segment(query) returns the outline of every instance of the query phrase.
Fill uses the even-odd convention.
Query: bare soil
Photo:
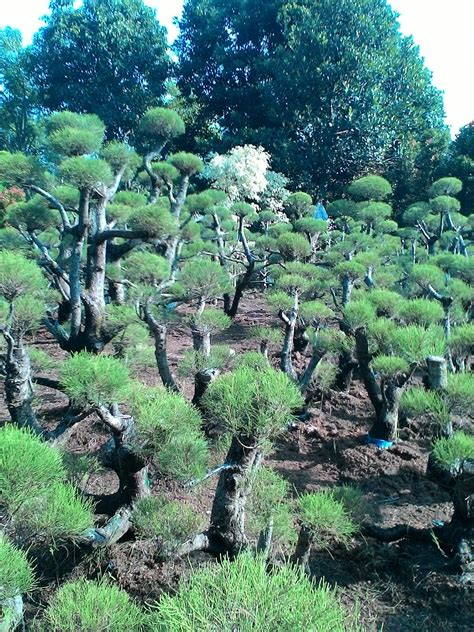
[[[449,495],[425,476],[430,445],[429,434],[423,426],[402,428],[398,443],[387,451],[363,444],[365,436],[372,422],[373,411],[360,382],[355,378],[349,393],[332,392],[322,408],[318,402],[310,404],[310,420],[295,424],[292,430],[278,440],[266,461],[291,483],[295,494],[303,491],[324,489],[343,484],[355,485],[361,489],[368,503],[370,519],[375,525],[388,526],[404,523],[417,527],[426,527],[450,520],[451,506]],[[442,551],[434,538],[432,544],[403,541],[385,544],[358,535],[349,547],[315,552],[311,559],[311,570],[315,581],[323,579],[331,585],[337,585],[347,606],[358,610],[367,630],[389,632],[473,632],[474,590],[460,583],[453,563]],[[27,614],[30,621],[42,610],[56,588],[66,580],[83,576],[91,578],[107,576],[144,604],[157,599],[162,591],[174,590],[180,580],[199,564],[210,559],[205,553],[194,554],[187,559],[164,563],[156,555],[154,542],[138,541],[129,536],[125,540],[106,550],[87,551],[70,546],[52,552],[40,547],[29,552],[36,564],[37,588],[26,601]],[[250,328],[258,324],[279,324],[274,316],[267,312],[260,296],[248,296],[243,299],[240,313],[230,328],[215,338],[212,342],[229,345],[238,352],[258,349],[258,341],[250,339]],[[192,504],[204,514],[209,513],[215,484],[214,480],[190,492],[169,481],[156,478],[153,489]],[[77,427],[66,448],[69,452],[80,454],[92,453],[108,438],[98,420],[90,416]],[[37,391],[39,411],[46,425],[54,425],[67,401],[54,391],[39,387]],[[173,325],[169,339],[169,357],[173,370],[184,349],[192,347],[190,331],[184,323]],[[90,477],[84,491],[98,496],[115,491],[117,484],[115,474],[101,472]],[[46,334],[41,334],[34,343],[59,360],[65,356]],[[157,372],[150,370],[140,377],[148,384],[160,384]],[[186,379],[180,381],[185,396],[192,396],[193,380]],[[0,413],[0,423],[9,417],[4,407]]]

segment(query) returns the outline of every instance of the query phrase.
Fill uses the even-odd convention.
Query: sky
[[[400,15],[399,19],[402,31],[405,35],[412,35],[421,52],[427,66],[432,71],[434,84],[444,92],[446,120],[454,137],[461,126],[474,120],[474,81],[472,81],[474,56],[474,0],[389,0],[391,5]],[[49,0],[1,0],[2,7],[0,14],[0,28],[10,26],[20,29],[24,36],[25,43],[29,43],[34,32],[42,25],[41,17],[47,13]],[[173,17],[180,14],[183,0],[145,0],[146,4],[156,9],[159,22],[167,27],[170,41],[176,37],[177,30],[173,23]]]

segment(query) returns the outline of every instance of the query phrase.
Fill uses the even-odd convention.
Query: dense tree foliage
[[[73,0],[54,0],[48,24],[37,35],[32,51],[43,102],[41,114],[27,71],[30,55],[13,29],[0,33],[2,148],[0,152],[0,373],[7,412],[0,426],[0,628],[9,632],[22,623],[24,600],[47,565],[65,577],[58,547],[64,552],[68,577],[35,620],[36,630],[208,630],[299,629],[360,631],[357,612],[351,617],[340,604],[337,591],[309,580],[323,549],[340,548],[332,563],[367,537],[387,542],[410,538],[433,543],[452,557],[464,584],[474,576],[474,441],[469,424],[474,408],[474,296],[472,178],[472,126],[464,127],[439,167],[447,143],[439,98],[411,40],[403,38],[385,0],[235,2],[187,0],[178,47],[181,57],[183,94],[174,89],[166,107],[159,103],[168,66],[163,31],[141,0],[87,0],[77,8]],[[329,442],[321,433],[312,446],[331,458],[329,472],[361,454],[368,467],[385,467],[384,450],[412,459],[409,445],[396,446],[402,430],[406,444],[419,432],[433,441],[426,474],[451,494],[453,512],[440,524],[378,527],[365,498],[373,483],[361,489],[317,481],[305,471],[295,493],[287,468],[273,465],[284,447],[319,433],[333,402],[343,407],[353,383],[370,416],[332,425]],[[113,555],[148,555],[147,568],[202,551],[220,561],[193,572],[172,594],[142,605],[107,578],[121,579]],[[58,83],[60,62],[75,89],[66,93]],[[52,409],[43,388],[57,392],[65,407]],[[192,145],[222,151],[201,156],[184,150]],[[313,198],[315,191],[332,194],[327,210]],[[252,305],[255,327],[239,320],[247,305]],[[353,425],[348,448],[337,434]],[[102,560],[105,578],[95,568]]]
[[[201,135],[199,128],[210,119],[220,129],[221,147],[246,142],[263,145],[272,154],[275,168],[291,176],[293,185],[326,195],[368,169],[386,173],[402,167],[406,155],[416,151],[410,161],[416,160],[426,147],[430,129],[443,130],[442,98],[435,88],[412,40],[400,34],[394,13],[384,0],[362,0],[333,3],[328,0],[303,0],[291,3],[283,0],[261,3],[246,0],[234,4],[231,11],[225,1],[189,0],[185,5],[176,47],[180,60],[180,86],[185,93],[196,97],[200,105],[195,134]]]
[[[7,149],[19,151],[29,151],[33,148],[38,131],[35,117],[40,109],[37,92],[29,68],[29,54],[22,46],[21,32],[8,27],[0,31],[0,149]]]
[[[32,71],[42,105],[51,110],[66,109],[77,112],[95,113],[106,123],[109,136],[124,138],[135,129],[140,117],[150,106],[158,104],[165,91],[165,81],[169,73],[170,63],[167,51],[166,32],[156,19],[155,11],[145,5],[142,0],[87,0],[74,9],[74,2],[53,1],[49,4],[52,11],[44,27],[36,34],[32,49]]]
[[[474,208],[474,122],[471,122],[460,129],[459,133],[456,137],[451,146],[445,163],[442,167],[442,172],[458,178],[463,182],[463,189],[459,194],[459,198],[463,212],[470,215]]]

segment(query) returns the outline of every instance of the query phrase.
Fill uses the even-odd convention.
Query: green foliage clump
[[[130,178],[140,163],[140,157],[133,151],[128,144],[117,141],[111,141],[104,145],[100,152],[100,157],[106,161],[111,166],[114,173],[116,174],[120,172],[120,170],[125,169],[124,174],[124,179]]]
[[[144,115],[139,122],[138,132],[143,139],[142,143],[152,148],[176,137],[183,134],[185,130],[184,122],[178,113],[172,110],[159,107],[149,109]]]
[[[0,151],[0,181],[4,184],[8,186],[16,185],[20,186],[29,184],[36,180],[41,173],[39,165],[35,158],[19,152],[12,153],[4,151]]]
[[[129,391],[129,377],[127,367],[118,360],[109,356],[99,356],[84,352],[75,354],[66,360],[61,367],[61,382],[68,397],[79,407],[107,405],[122,401]]]
[[[204,167],[204,164],[201,158],[193,154],[185,152],[179,152],[171,155],[168,159],[172,166],[180,172],[188,177],[202,171]]]
[[[251,328],[250,334],[252,338],[256,338],[269,344],[279,345],[283,340],[283,335],[281,330],[276,328],[269,327],[263,326],[256,326]]]
[[[295,259],[300,260],[308,257],[311,253],[311,246],[307,239],[302,235],[298,233],[286,232],[279,237],[277,241],[277,246],[284,259],[289,260],[293,260]]]
[[[454,355],[454,356],[465,357],[474,352],[474,323],[468,323],[468,324],[455,327],[451,330],[451,335],[449,339],[449,348]]]
[[[263,466],[259,468],[253,476],[251,490],[246,507],[246,527],[251,537],[257,539],[260,533],[271,521],[273,528],[272,541],[284,547],[294,542],[296,538],[296,532],[294,526],[294,519],[289,495],[290,487],[289,483],[270,467]]]
[[[419,325],[409,325],[404,327],[398,327],[391,332],[390,341],[393,352],[403,358],[410,363],[414,362],[421,363],[430,355],[444,356],[445,342],[444,335],[440,327],[433,325],[426,328]]]
[[[47,201],[39,195],[35,195],[29,201],[12,204],[9,206],[5,215],[5,220],[7,224],[14,227],[19,230],[26,230],[27,232],[38,231],[42,231],[54,226],[59,223],[59,215],[57,211],[49,208]]]
[[[101,135],[97,135],[92,129],[72,127],[65,126],[52,132],[49,137],[49,143],[52,149],[59,154],[67,156],[79,156],[98,152],[101,146],[103,138]]]
[[[372,303],[367,300],[359,300],[349,303],[344,309],[344,320],[352,330],[355,330],[362,327],[366,327],[374,321],[376,317],[376,310]]]
[[[139,537],[146,538],[158,538],[164,548],[173,548],[182,543],[200,531],[203,525],[203,517],[191,507],[182,502],[169,500],[162,496],[158,497],[154,496],[137,501],[134,506],[132,520],[135,529]]]
[[[284,212],[291,220],[295,220],[305,216],[311,215],[313,210],[313,202],[311,197],[309,194],[302,192],[296,192],[287,197],[284,203]]]
[[[231,323],[231,319],[222,310],[215,308],[209,307],[206,308],[199,314],[194,315],[191,319],[192,327],[202,332],[209,332],[214,333],[228,328]]]
[[[132,208],[139,208],[146,205],[146,196],[140,193],[133,191],[120,191],[115,194],[113,199],[114,203],[123,205],[128,206]]]
[[[179,279],[174,288],[174,292],[178,295],[182,294],[189,300],[211,300],[220,296],[225,292],[230,290],[230,279],[228,274],[218,263],[205,258],[196,258],[187,262],[183,267],[179,275]]]
[[[47,284],[40,270],[36,264],[17,253],[5,250],[0,252],[0,294],[6,301],[11,302],[22,296],[35,297],[40,294],[46,292]]]
[[[446,418],[448,413],[444,399],[440,393],[436,391],[426,390],[422,387],[412,387],[404,392],[401,398],[400,405],[400,411],[410,417],[418,417],[429,413],[433,414],[442,421]]]
[[[392,378],[403,373],[407,373],[409,369],[409,365],[407,361],[401,357],[380,355],[375,358],[372,362],[372,368],[375,373],[381,374],[382,378]]]
[[[303,398],[297,386],[283,373],[275,370],[267,365],[264,369],[253,369],[246,366],[241,366],[231,373],[221,376],[210,384],[203,398],[202,403],[208,415],[217,421],[227,432],[259,440],[268,438],[282,430],[290,419],[293,410],[300,408],[303,404]]]
[[[298,499],[297,506],[297,515],[303,525],[310,530],[312,538],[316,545],[325,548],[330,546],[335,542],[339,542],[347,545],[351,538],[357,531],[357,526],[353,521],[348,511],[342,502],[336,499],[332,491],[325,491],[304,494]]]
[[[437,302],[427,299],[412,299],[400,303],[398,311],[398,316],[404,321],[409,324],[415,324],[425,326],[432,324],[438,323],[442,320],[444,313],[442,306]]]
[[[134,388],[132,395],[132,410],[136,424],[136,435],[134,439],[136,449],[146,457],[153,459],[156,465],[163,473],[179,480],[184,481],[201,476],[207,468],[209,456],[207,443],[201,431],[202,420],[198,411],[180,395],[161,388],[148,389],[142,388]]]
[[[474,407],[474,373],[458,373],[448,375],[448,381],[445,396],[449,410],[462,415],[473,415]]]
[[[440,438],[434,442],[432,452],[433,456],[438,463],[447,469],[451,470],[464,460],[470,460],[474,459],[474,436],[461,432],[455,432],[451,438]]]
[[[160,198],[155,204],[151,204],[147,206],[135,209],[128,219],[128,224],[131,229],[140,233],[149,238],[163,239],[176,234],[177,230],[176,222],[169,210],[169,205],[166,199]]]
[[[266,370],[270,366],[268,360],[262,353],[255,351],[251,351],[243,353],[237,356],[235,361],[235,365],[237,368],[244,367],[255,371]]]
[[[334,313],[326,304],[321,301],[315,300],[310,301],[306,301],[301,304],[299,313],[302,318],[307,322],[318,320],[318,321],[332,317]]]
[[[60,452],[42,441],[30,432],[8,425],[0,430],[0,504],[11,517],[12,525],[15,529],[51,540],[66,538],[73,538],[81,534],[93,524],[91,503],[82,499],[74,488],[66,482],[67,474]]]
[[[313,376],[313,383],[323,397],[327,394],[335,384],[339,370],[338,366],[332,361],[328,359],[323,359],[318,363]]]
[[[457,178],[453,177],[444,177],[435,181],[432,185],[429,191],[429,195],[432,197],[435,197],[443,195],[450,196],[456,195],[462,191],[463,185],[462,181]]]
[[[23,594],[29,591],[32,587],[34,583],[34,576],[32,567],[27,558],[25,552],[19,549],[9,542],[3,533],[0,532],[0,623],[1,621],[1,604],[7,600]]]
[[[267,573],[265,559],[246,553],[238,556],[233,562],[225,558],[221,564],[208,565],[196,571],[187,581],[183,582],[175,595],[163,595],[152,618],[152,629],[157,632],[207,632],[212,629],[222,632],[249,632],[259,630],[310,630],[314,632],[360,632],[361,628],[354,621],[348,622],[346,613],[335,592],[323,583],[315,587],[301,569],[285,565]]]
[[[361,490],[355,487],[348,485],[336,486],[331,490],[334,498],[342,504],[351,517],[355,524],[361,524],[366,517],[369,510],[369,506]]]
[[[178,374],[182,376],[187,376],[194,375],[198,372],[210,369],[221,370],[228,364],[231,359],[232,355],[230,348],[224,345],[212,345],[209,355],[206,355],[201,352],[190,349],[185,351],[178,363]]]
[[[145,613],[136,605],[132,601],[127,593],[112,584],[105,582],[95,582],[83,579],[79,579],[65,584],[56,592],[49,604],[39,624],[39,631],[44,632],[103,632],[107,631],[122,632],[144,632],[148,629],[146,624],[147,618]]]
[[[91,189],[102,186],[110,186],[113,181],[113,176],[112,171],[108,163],[104,160],[98,158],[79,156],[75,156],[65,159],[60,165],[60,173],[63,180],[79,189]]]
[[[389,182],[385,179],[379,176],[373,175],[369,175],[356,180],[349,185],[347,189],[348,193],[354,198],[358,200],[374,200],[378,201],[386,198],[392,194],[392,188]]]
[[[52,356],[41,349],[36,347],[31,346],[28,350],[31,366],[34,373],[43,373],[53,371],[57,366],[57,359]]]
[[[143,283],[156,287],[169,277],[171,271],[169,263],[166,258],[156,254],[145,251],[135,251],[128,257],[125,260],[122,267],[124,275],[131,281],[135,283]]]

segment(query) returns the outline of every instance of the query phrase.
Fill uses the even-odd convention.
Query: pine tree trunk
[[[238,554],[247,544],[247,539],[245,535],[245,509],[247,498],[251,489],[253,471],[259,464],[259,452],[252,437],[234,436],[225,461],[233,466],[221,472],[216,490],[211,513],[211,521],[208,533],[211,545],[216,550],[228,554],[232,557]]]
[[[28,428],[37,434],[42,434],[43,430],[38,422],[32,405],[33,399],[32,379],[30,361],[28,353],[23,343],[21,336],[11,332],[4,334],[7,344],[7,350],[5,366],[5,399],[12,421],[20,427]]]
[[[291,563],[307,566],[309,559],[311,548],[312,540],[311,533],[310,529],[302,525],[300,529],[296,546],[295,550],[291,558]]]
[[[399,410],[400,400],[404,389],[399,387],[391,380],[387,380],[386,384],[382,385],[383,397],[383,401],[381,409],[376,414],[376,419],[370,431],[370,437],[373,439],[378,439],[386,441],[396,441],[398,430]]]

